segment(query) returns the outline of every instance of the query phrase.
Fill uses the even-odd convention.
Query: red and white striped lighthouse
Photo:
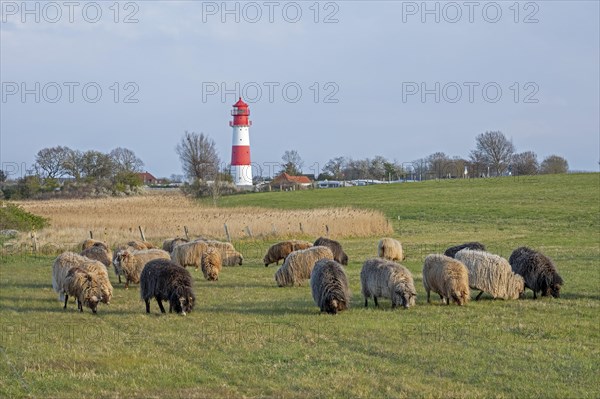
[[[240,98],[233,106],[231,113],[233,121],[228,122],[233,129],[231,168],[234,184],[239,187],[247,186],[252,186],[252,170],[250,156],[249,126],[252,124],[249,120],[250,111],[247,104]]]

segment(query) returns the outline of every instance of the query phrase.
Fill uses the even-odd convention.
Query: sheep
[[[105,246],[100,245],[96,245],[87,248],[81,251],[80,255],[101,262],[104,266],[108,268],[112,262],[113,255],[112,250]]]
[[[315,303],[320,309],[320,311],[335,315],[338,312],[348,309],[350,302],[350,296],[348,279],[341,264],[332,260],[322,259],[316,262],[310,277],[310,283],[312,295]]]
[[[537,299],[537,291],[541,292],[542,297],[550,295],[556,298],[560,298],[560,291],[563,284],[563,280],[559,274],[556,267],[551,259],[542,253],[527,247],[519,247],[513,251],[509,259],[512,270],[523,277],[525,284],[525,288],[532,289],[534,299]]]
[[[181,244],[189,242],[189,240],[184,238],[174,238],[172,239],[168,239],[163,241],[162,248],[165,251],[171,253],[174,247]]]
[[[125,283],[125,289],[128,289],[130,283],[138,284],[140,280],[140,274],[146,263],[154,259],[170,259],[170,254],[167,252],[159,249],[139,250],[128,250],[120,251],[120,252],[115,261],[115,270],[118,269],[121,273],[125,275],[126,282]]]
[[[102,293],[99,286],[93,277],[93,275],[78,267],[74,267],[69,270],[64,281],[64,304],[63,309],[66,309],[69,295],[74,296],[77,300],[78,311],[83,312],[83,305],[84,305],[90,308],[95,315],[97,312],[97,306],[102,297]]]
[[[468,271],[464,264],[459,261],[447,256],[439,254],[429,254],[425,260],[423,270],[423,284],[427,294],[427,302],[430,303],[430,290],[438,293],[443,302],[449,305],[451,299],[460,306],[466,304],[470,298]]]
[[[482,251],[486,251],[486,248],[484,244],[477,242],[468,242],[463,244],[451,247],[450,247],[445,251],[444,255],[454,258],[457,252],[458,252],[463,249],[477,250]]]
[[[348,255],[344,252],[340,243],[334,240],[329,239],[324,237],[320,237],[312,244],[315,246],[325,246],[329,248],[332,252],[334,256],[334,260],[343,265],[348,265]]]
[[[201,266],[205,279],[211,281],[217,281],[222,265],[222,261],[220,252],[217,248],[209,247],[202,255],[201,262]]]
[[[224,242],[213,240],[199,240],[206,243],[210,249],[212,247],[218,250],[220,254],[222,261],[222,266],[228,266],[243,265],[243,257],[241,253],[235,250],[234,246],[228,242]]]
[[[306,249],[312,247],[312,244],[306,241],[296,240],[289,240],[287,241],[283,241],[272,245],[267,251],[267,252],[263,258],[263,262],[267,268],[271,263],[279,264],[279,260],[284,259],[293,251]]]
[[[315,246],[307,249],[295,251],[290,253],[280,268],[276,272],[274,277],[279,287],[298,285],[310,278],[312,270],[316,262],[321,259],[327,259],[332,260],[334,259],[332,251],[328,248],[323,246]]]
[[[175,263],[183,267],[192,266],[198,271],[201,265],[202,254],[208,250],[208,246],[205,242],[201,241],[195,241],[193,242],[185,243],[175,247],[171,253],[171,260]]]
[[[462,263],[468,268],[469,288],[481,290],[474,300],[478,300],[484,292],[489,293],[493,298],[510,299],[517,299],[524,293],[524,279],[519,275],[514,273],[508,261],[502,257],[478,250],[463,249],[456,253],[454,258]]]
[[[378,244],[378,255],[379,257],[393,261],[401,261],[405,259],[402,246],[400,242],[392,238],[382,238]]]
[[[52,284],[54,291],[59,294],[59,301],[65,301],[65,309],[66,307],[66,296],[71,295],[80,298],[81,294],[85,296],[83,301],[87,306],[96,301],[91,297],[95,296],[97,300],[108,304],[112,296],[112,286],[108,280],[106,269],[100,262],[84,257],[72,252],[64,252],[56,258],[53,264],[53,273]],[[80,275],[70,277],[71,281],[67,279],[70,269],[78,268],[89,274],[93,280],[94,289],[87,289],[82,285],[79,289],[75,289],[74,286],[69,289],[69,284],[76,284],[75,280],[81,283],[88,278],[80,279]]]
[[[167,259],[156,259],[147,263],[142,271],[140,278],[140,296],[145,301],[146,313],[150,313],[150,299],[154,297],[158,303],[161,313],[166,313],[161,301],[169,301],[169,314],[174,310],[179,314],[185,315],[193,310],[195,302],[195,296],[193,290],[193,280],[188,270]]]
[[[152,244],[151,243],[146,241],[132,240],[127,243],[127,246],[129,246],[137,250],[155,249],[156,247]]]
[[[361,284],[361,290],[365,300],[365,307],[368,307],[368,298],[373,297],[376,308],[378,305],[377,297],[383,297],[391,299],[393,308],[402,305],[405,309],[415,305],[416,301],[416,290],[414,286],[413,276],[407,268],[390,260],[379,258],[374,258],[365,260],[360,274]]]
[[[81,247],[81,251],[97,246],[105,248],[107,250],[109,249],[107,244],[104,242],[99,240],[91,239],[87,239],[82,243]]]

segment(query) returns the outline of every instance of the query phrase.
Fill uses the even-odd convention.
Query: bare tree
[[[499,131],[489,131],[476,136],[476,149],[471,153],[471,158],[484,161],[492,170],[497,176],[501,176],[508,168],[512,159],[512,156],[515,150],[514,145]]]
[[[512,170],[512,174],[516,176],[529,175],[534,175],[538,173],[539,168],[539,164],[537,159],[537,155],[531,151],[527,151],[513,155]]]
[[[83,160],[83,152],[79,150],[74,150],[70,149],[63,163],[63,167],[66,174],[71,176],[77,180],[78,180],[82,177],[84,173]]]
[[[84,152],[81,161],[82,171],[84,176],[88,179],[103,179],[112,177],[115,173],[115,164],[110,156],[101,152],[93,150]]]
[[[347,164],[347,159],[344,157],[337,157],[333,158],[326,163],[323,169],[323,172],[329,174],[333,179],[340,180],[344,179],[344,169]]]
[[[7,178],[7,174],[2,170],[0,170],[0,183],[1,183],[5,182]]]
[[[568,163],[566,159],[557,155],[550,155],[543,160],[540,166],[540,173],[545,174],[563,174],[568,172]]]
[[[110,151],[110,156],[114,162],[117,172],[141,172],[144,165],[144,163],[141,159],[137,157],[133,151],[126,148],[118,147]]]
[[[54,147],[41,149],[37,154],[35,160],[35,167],[40,177],[55,178],[63,176],[66,172],[64,167],[64,163],[68,156],[70,151],[69,147],[58,146]]]
[[[216,151],[215,142],[207,136],[202,133],[198,134],[194,132],[186,132],[176,147],[176,151],[180,158],[182,165],[183,172],[188,179],[195,180],[207,180],[214,179],[218,171],[220,161]]]
[[[281,172],[284,172],[290,175],[300,175],[302,172],[302,168],[304,163],[298,152],[295,150],[286,150],[282,157],[283,162]]]
[[[436,178],[444,178],[448,176],[449,171],[448,171],[451,160],[444,152],[437,152],[426,157],[429,174]]]

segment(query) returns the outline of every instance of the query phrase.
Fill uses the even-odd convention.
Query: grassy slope
[[[255,194],[221,199],[223,206],[254,205],[296,208],[346,205],[381,209],[391,218],[408,254],[405,264],[414,272],[419,298],[415,309],[391,312],[389,301],[381,300],[382,309],[363,308],[358,277],[362,261],[373,254],[377,238],[343,242],[352,260],[347,269],[354,297],[351,310],[334,317],[318,314],[307,286],[286,289],[274,287],[272,267],[265,269],[259,259],[270,242],[246,242],[237,244],[250,259],[244,267],[225,268],[218,283],[207,283],[194,271],[198,301],[196,310],[186,317],[156,315],[157,305],[152,303],[153,315],[145,316],[137,287],[125,290],[115,282],[115,297],[109,307],[101,306],[97,316],[75,313],[73,303],[63,312],[50,286],[51,257],[3,257],[0,269],[0,397],[148,396],[214,397],[237,396],[322,397],[590,397],[600,396],[597,384],[600,333],[598,325],[599,293],[599,176],[595,174],[461,182],[457,181],[288,193]],[[524,300],[518,301],[492,301],[488,296],[463,308],[426,304],[419,271],[425,254],[468,239],[483,240],[492,251],[508,256],[513,247],[527,243],[553,256],[566,282],[561,299]]]

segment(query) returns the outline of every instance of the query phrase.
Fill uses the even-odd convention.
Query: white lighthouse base
[[[233,179],[233,183],[239,188],[246,189],[253,189],[252,173],[252,169],[251,165],[231,165],[231,174]]]

